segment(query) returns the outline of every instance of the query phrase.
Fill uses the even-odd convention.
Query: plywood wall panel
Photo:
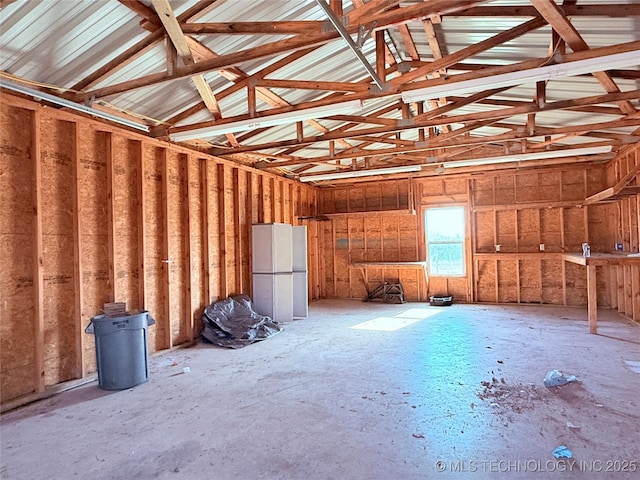
[[[470,297],[468,290],[468,284],[466,278],[456,277],[451,277],[446,279],[447,289],[448,294],[453,296],[454,302],[467,302]]]
[[[338,189],[332,192],[333,204],[332,213],[344,213],[348,212],[348,189]]]
[[[560,188],[562,180],[562,173],[557,171],[551,171],[549,172],[540,172],[537,176],[538,190],[540,199],[551,202],[558,202],[563,200],[562,188]]]
[[[42,230],[44,290],[44,333],[45,349],[44,354],[45,376],[45,384],[50,385],[75,378],[75,366],[79,352],[75,352],[75,304],[68,299],[75,297],[74,275],[73,190],[73,170],[75,133],[74,124],[49,117],[43,117],[42,127],[42,177],[47,180],[42,183]]]
[[[417,220],[417,215],[414,216],[406,215],[398,217],[399,229],[400,261],[405,262],[414,262],[420,260],[420,255],[418,247],[418,235],[425,233],[422,232],[418,233]]]
[[[350,274],[350,261],[349,248],[348,225],[347,218],[333,220],[335,241],[334,270],[336,297],[341,298],[351,298],[349,288],[350,282],[349,278]]]
[[[510,176],[500,176],[496,177],[496,203],[502,205],[509,205],[515,203],[516,195],[516,191],[514,177]]]
[[[548,209],[539,209],[540,221],[540,243],[544,243],[546,252],[562,252],[564,248],[563,245],[563,213],[561,208],[550,208]]]
[[[519,252],[538,252],[540,247],[540,222],[539,211],[536,209],[524,209],[516,212],[517,220],[517,228],[518,234],[517,243]]]
[[[31,111],[4,106],[0,111],[1,124],[0,135],[0,203],[3,207],[0,216],[0,257],[3,263],[0,279],[0,362],[0,401],[4,402],[15,397],[33,392],[37,387],[34,380],[35,359],[34,326],[34,229],[33,222],[34,171],[31,150]]]
[[[144,145],[143,151],[144,167],[143,177],[145,193],[144,215],[146,228],[144,241],[145,247],[144,255],[146,268],[145,273],[146,306],[156,320],[156,324],[149,329],[149,347],[151,352],[167,348],[166,339],[169,326],[169,314],[166,310],[164,293],[165,277],[168,265],[164,260],[163,249],[164,223],[162,181],[164,170],[165,150],[151,145]]]
[[[499,260],[497,265],[498,269],[498,303],[516,303],[519,297],[518,292],[519,283],[518,282],[518,261],[512,259]]]
[[[218,192],[219,190],[219,182],[217,165],[213,162],[207,162],[206,167],[208,182],[208,218],[209,230],[207,239],[209,256],[210,293],[211,301],[219,300],[220,296],[220,237],[219,233],[220,229],[220,204]]]
[[[225,268],[224,279],[221,275],[221,283],[227,284],[225,290],[220,293],[222,297],[242,292],[236,292],[237,279],[236,262],[240,257],[236,244],[234,240],[236,231],[235,229],[236,207],[234,204],[234,188],[233,169],[229,168],[224,168],[224,222],[222,227],[224,230],[223,235],[227,240],[221,250],[224,254]],[[272,195],[275,194],[275,212],[274,221],[278,221],[281,203],[279,192],[278,184],[276,181]]]
[[[564,302],[564,293],[563,260],[541,260],[541,303],[560,305]]]
[[[366,253],[366,261],[371,262],[379,262],[383,261],[382,238],[382,224],[381,217],[368,216],[364,218],[364,238]]]
[[[565,208],[563,212],[564,226],[564,245],[565,251],[577,253],[582,252],[582,243],[589,241],[584,222],[584,210],[577,208]]]
[[[322,296],[328,298],[336,298],[335,269],[335,257],[336,245],[334,231],[334,221],[328,221],[322,223],[323,228],[322,233],[323,238],[322,243],[326,246],[323,264],[323,280],[324,290]]]
[[[586,171],[587,179],[587,186],[586,195],[587,197],[595,194],[599,192],[608,187],[607,178],[607,174],[605,169],[591,169]]]
[[[535,174],[528,173],[530,174],[520,174],[515,177],[516,186],[515,191],[515,202],[521,203],[536,202],[539,198],[539,190],[538,176]]]
[[[519,265],[520,301],[523,303],[540,303],[541,301],[541,267],[539,260],[520,260]]]
[[[114,238],[114,248],[115,296],[112,301],[126,302],[128,310],[144,309],[148,307],[141,304],[140,294],[141,290],[142,274],[140,267],[144,252],[139,249],[139,228],[139,212],[142,202],[139,196],[139,185],[143,177],[140,169],[141,157],[141,143],[119,135],[113,135],[111,144],[113,160],[113,203],[114,207],[113,220],[115,233]],[[106,222],[106,214],[101,220]]]
[[[612,206],[609,204],[602,204],[600,205],[593,205],[589,206],[587,211],[588,217],[588,242],[591,246],[592,252],[609,252],[614,250],[615,245],[609,243],[608,222],[610,216],[612,212]]]
[[[567,305],[576,306],[583,306],[587,303],[586,280],[586,269],[582,266],[571,263],[565,262],[565,271],[566,297]]]
[[[81,123],[78,127],[78,134],[82,140],[79,144],[78,198],[80,207],[79,220],[82,227],[80,233],[80,253],[82,260],[81,282],[82,288],[81,323],[86,326],[90,323],[92,317],[102,313],[104,304],[111,301],[112,286],[110,282],[108,236],[109,228],[107,210],[108,200],[108,168],[111,145],[110,134],[93,130]],[[90,373],[96,371],[95,347],[94,336],[81,332],[84,336],[82,356],[85,370]],[[95,188],[99,184],[104,188]]]
[[[494,185],[493,178],[472,179],[473,204],[477,206],[495,205]]]
[[[517,223],[517,212],[514,210],[502,210],[496,212],[496,244],[500,245],[501,252],[517,252],[517,233],[516,229]]]
[[[186,199],[187,165],[188,157],[181,153],[168,151],[166,156],[168,177],[166,181],[167,189],[167,219],[168,231],[163,234],[167,236],[168,244],[168,264],[169,283],[170,309],[169,314],[171,333],[172,345],[177,345],[189,341],[187,321],[189,317],[187,310],[187,283],[186,276],[190,267],[186,263],[188,251],[186,233],[182,226],[188,224],[188,215]]]
[[[477,274],[476,280],[477,300],[479,302],[488,302],[493,303],[497,302],[496,293],[496,266],[494,260],[477,260],[476,272]],[[433,291],[430,287],[430,291],[433,292]]]
[[[189,243],[191,263],[190,273],[191,277],[191,302],[192,310],[190,314],[193,320],[194,328],[194,339],[201,330],[202,326],[200,319],[203,312],[203,307],[207,305],[209,299],[205,296],[206,289],[204,243],[206,236],[206,232],[204,232],[202,199],[203,195],[202,175],[205,165],[205,161],[191,155],[188,160],[188,175],[189,197],[188,201],[189,215]]]
[[[90,318],[101,312],[105,301],[125,301],[129,310],[147,308],[158,323],[149,329],[149,347],[152,352],[189,340],[200,329],[199,315],[210,299],[226,293],[229,270],[239,290],[251,288],[248,233],[253,220],[297,222],[296,213],[316,214],[316,189],[130,132],[2,94],[0,153],[0,198],[5,209],[0,210],[0,254],[6,259],[0,284],[1,293],[0,386],[2,403],[64,381],[96,371],[93,336],[82,333]],[[319,296],[320,277],[326,271],[310,264],[309,271],[317,277],[309,290]],[[311,261],[320,261],[317,233],[319,224],[315,222],[316,240],[309,242]],[[225,172],[238,173],[230,181]],[[41,268],[34,258],[43,258]]]
[[[367,185],[364,187],[365,207],[365,211],[371,211],[380,210],[383,208],[382,201],[382,197],[380,184],[375,183],[373,184]]]
[[[586,193],[585,182],[586,178],[584,172],[580,170],[570,170],[562,172],[562,196],[563,200],[581,200],[586,198]]]
[[[236,187],[239,201],[239,211],[237,217],[240,223],[238,230],[239,231],[240,271],[241,276],[239,280],[240,289],[239,292],[247,295],[251,293],[252,271],[251,248],[251,219],[252,213],[251,209],[252,201],[250,192],[249,177],[251,176],[244,172],[238,171],[238,178],[239,181]],[[293,202],[290,202],[289,218],[287,223],[297,224],[291,213],[293,206]]]
[[[398,221],[396,217],[383,217],[382,224],[382,232],[383,238],[382,242],[383,256],[383,261],[389,262],[400,261],[400,247],[399,238]]]
[[[467,179],[463,178],[452,178],[447,180],[442,180],[444,187],[444,191],[445,195],[453,195],[451,196],[460,195],[467,195]]]
[[[495,228],[496,228],[494,216],[494,212],[488,211],[478,211],[473,214],[475,217],[475,238],[477,253],[489,253],[494,251],[495,239]]]
[[[348,203],[350,211],[365,211],[365,190],[361,189],[354,189],[349,191]]]

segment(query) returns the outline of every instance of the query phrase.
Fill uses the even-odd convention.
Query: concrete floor
[[[640,376],[624,360],[640,362],[640,328],[611,311],[600,311],[599,335],[589,335],[584,308],[460,305],[437,307],[416,303],[400,305],[323,300],[312,304],[309,318],[289,323],[280,335],[237,351],[201,345],[152,357],[149,382],[124,391],[104,392],[94,382],[1,416],[1,478],[6,479],[127,479],[331,479],[532,478],[640,478]],[[551,368],[577,375],[579,382],[548,390],[541,382]],[[563,444],[573,450],[573,460],[555,460],[551,451]],[[391,317],[373,323],[377,330],[349,328],[379,317]]]

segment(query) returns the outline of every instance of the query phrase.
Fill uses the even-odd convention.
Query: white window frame
[[[466,218],[466,208],[461,205],[448,205],[444,206],[427,207],[423,212],[426,256],[428,276],[433,277],[446,277],[459,278],[467,276],[466,254],[466,240],[467,234],[466,229],[468,228]],[[429,211],[438,210],[443,210],[446,209],[458,209],[462,211],[463,222],[462,227],[462,239],[458,241],[453,241],[449,240],[445,241],[430,241],[428,237],[428,224],[427,217]],[[436,245],[447,245],[451,244],[460,245],[461,252],[462,256],[461,261],[461,273],[457,274],[450,274],[434,273],[432,270],[429,252],[431,244]]]

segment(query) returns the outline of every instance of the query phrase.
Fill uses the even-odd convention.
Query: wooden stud
[[[632,284],[631,287],[631,306],[632,304],[631,318],[636,322],[640,321],[640,267],[636,266],[632,266],[631,277]]]
[[[296,121],[296,137],[298,142],[303,142],[304,138],[304,125],[302,121],[298,121],[297,123]]]
[[[211,263],[209,243],[210,239],[209,194],[209,187],[210,183],[208,169],[208,160],[204,159],[200,159],[200,171],[202,187],[201,197],[202,209],[202,236],[203,240],[202,245],[202,258],[204,269],[203,296],[208,306],[212,301],[212,286]]]
[[[499,273],[498,264],[499,260],[495,257],[493,264],[494,262],[494,267],[495,283],[494,287],[495,303],[499,303]]]
[[[283,181],[279,181],[280,199],[281,199],[280,204],[280,221],[283,223],[289,223],[291,222],[287,222],[286,215],[286,195],[285,182]]]
[[[227,236],[225,230],[226,223],[225,180],[225,164],[217,164],[218,186],[218,193],[219,225],[218,233],[219,249],[219,275],[220,283],[218,295],[222,300],[228,296],[229,290],[227,283]]]
[[[265,216],[265,185],[264,187],[265,179],[265,175],[259,175],[258,180],[258,194],[259,198],[258,203],[258,223],[266,223]]]
[[[243,262],[243,237],[242,220],[240,190],[240,174],[238,168],[233,168],[232,172],[233,184],[233,207],[234,229],[235,240],[234,244],[235,254],[235,291],[234,289],[235,294],[240,294],[243,290],[243,270],[242,266]]]
[[[255,85],[247,85],[247,96],[248,112],[250,117],[253,118],[256,114],[257,111],[256,106],[256,92]]]
[[[107,183],[106,187],[107,191],[107,229],[108,267],[109,283],[110,287],[109,298],[111,302],[115,302],[118,298],[116,288],[116,283],[115,266],[116,256],[115,241],[116,237],[114,217],[115,206],[114,183],[115,168],[113,138],[113,133],[107,133],[108,137],[107,145],[106,166]]]
[[[82,314],[82,309],[84,302],[84,294],[82,276],[83,269],[82,254],[82,235],[83,229],[81,216],[80,195],[80,160],[79,127],[77,123],[73,123],[74,139],[72,157],[73,207],[73,227],[74,249],[74,275],[75,305],[75,334],[76,370],[75,374],[77,378],[82,378],[86,375],[86,371],[84,359],[84,320]]]
[[[625,305],[625,295],[624,291],[625,287],[624,276],[624,268],[619,264],[616,268],[616,280],[617,290],[616,294],[617,298],[617,307],[619,312],[623,313]]]
[[[385,73],[386,60],[385,55],[386,51],[385,34],[385,29],[375,31],[376,61],[376,70],[377,76],[381,79],[383,83],[386,82],[386,71]]]
[[[245,186],[246,195],[245,204],[245,225],[244,234],[248,272],[248,277],[245,281],[244,289],[252,296],[252,280],[251,276],[253,260],[252,259],[252,240],[253,206],[253,190],[254,186],[253,179],[253,173],[250,171],[245,171]]]
[[[193,263],[192,254],[192,239],[195,235],[192,231],[191,220],[193,216],[191,212],[191,178],[193,173],[192,158],[186,155],[186,183],[184,203],[184,216],[186,224],[184,233],[185,237],[185,265],[182,269],[186,269],[185,276],[186,312],[185,311],[186,332],[187,340],[192,343],[195,339],[195,323],[192,293],[193,285],[192,273],[196,267]]]
[[[334,293],[333,297],[337,299],[337,280],[338,276],[336,260],[336,235],[335,226],[336,220],[331,220],[332,238],[332,247],[331,247],[333,259],[333,264],[332,262],[333,270],[333,293]]]
[[[37,392],[44,392],[45,388],[44,355],[45,348],[44,339],[44,284],[43,261],[42,194],[41,134],[41,118],[40,109],[32,112],[32,128],[31,153],[34,169],[34,194],[33,198],[34,216],[34,232],[35,236],[34,249],[34,354],[35,361],[34,380]]]
[[[596,270],[596,265],[587,265],[587,273],[588,317],[589,329],[590,333],[595,334],[597,333],[597,293]]]
[[[171,253],[173,250],[169,233],[170,228],[169,221],[168,190],[170,171],[167,150],[163,148],[161,151],[163,170],[161,177],[162,210],[163,220],[162,247],[163,277],[162,281],[163,287],[162,295],[165,314],[165,335],[164,342],[165,348],[169,349],[173,347],[172,323],[171,315],[172,309],[171,286]]]
[[[473,178],[466,181],[467,199],[466,226],[466,239],[465,246],[467,273],[467,288],[469,301],[473,303],[477,301],[477,283],[478,277],[477,266],[477,262],[473,261],[477,251],[476,234],[471,234],[477,231],[476,219],[476,215],[473,211],[474,201]]]
[[[288,185],[289,199],[289,206],[288,221],[285,223],[289,223],[293,225],[301,225],[301,223],[296,217],[296,205],[298,196],[300,191],[298,186],[291,183]]]
[[[633,291],[632,266],[628,265],[623,265],[624,275],[624,291],[625,289],[624,315],[631,318],[633,313],[633,295],[632,297]]]
[[[269,180],[269,186],[271,201],[271,209],[270,213],[271,217],[271,222],[278,222],[276,215],[277,211],[277,204],[276,193],[275,178],[271,177]]]
[[[145,185],[145,170],[143,144],[141,141],[137,141],[138,171],[137,185],[138,191],[138,202],[137,206],[138,214],[138,255],[139,275],[138,279],[139,283],[139,309],[146,309],[147,302],[146,299],[146,264],[145,257],[146,235],[146,220],[145,209],[147,193]]]

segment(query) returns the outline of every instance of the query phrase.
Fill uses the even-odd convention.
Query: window
[[[425,225],[428,271],[431,276],[465,276],[464,250],[465,232],[465,212],[463,207],[429,208],[425,213]]]

